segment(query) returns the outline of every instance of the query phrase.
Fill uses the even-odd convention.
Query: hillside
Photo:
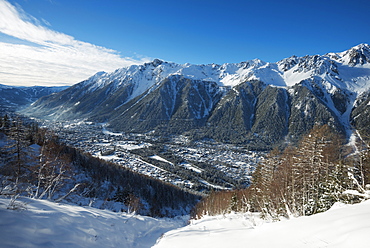
[[[74,205],[59,204],[44,200],[38,200],[27,198],[19,199],[15,204],[17,209],[13,210],[7,209],[11,200],[0,197],[0,213],[1,219],[0,226],[2,230],[0,234],[1,244],[2,247],[64,247],[150,247],[155,244],[156,240],[165,232],[172,229],[178,228],[184,225],[184,220],[180,219],[158,219],[142,216],[123,213],[116,213],[106,210],[102,210],[90,207],[81,207]]]
[[[308,217],[302,217],[275,223],[267,223],[259,219],[257,215],[247,214],[230,214],[225,216],[207,217],[195,221],[191,221],[190,225],[184,227],[184,220],[178,219],[156,219],[147,217],[117,213],[86,207],[53,203],[48,201],[20,198],[16,204],[17,210],[6,209],[9,204],[9,199],[0,198],[1,230],[0,237],[3,246],[10,247],[122,247],[128,248],[139,247],[180,247],[273,247],[334,247],[338,248],[356,247],[361,248],[368,247],[370,226],[368,219],[370,212],[369,201],[354,205],[337,204],[329,211]]]
[[[233,247],[265,247],[284,248],[309,247],[313,248],[324,247],[343,248],[354,247],[363,248],[368,247],[370,240],[368,233],[370,230],[370,224],[368,220],[370,213],[370,202],[369,200],[359,204],[351,205],[338,204],[333,206],[329,211],[307,217],[303,217],[272,223],[264,223],[254,215],[248,213],[243,215],[233,214],[222,216],[208,217],[195,221],[185,227],[171,231],[165,234],[154,247],[159,248],[165,248],[210,247],[214,248]]]
[[[53,132],[39,127],[36,123],[29,120],[21,120],[18,116],[0,117],[0,170],[0,195],[25,196],[37,199],[47,199],[53,201],[71,203],[98,208],[107,209],[118,212],[135,212],[144,215],[170,217],[189,214],[193,207],[200,198],[200,194],[195,194],[160,180],[136,172],[125,166],[103,160],[93,156],[86,151],[66,145]]]

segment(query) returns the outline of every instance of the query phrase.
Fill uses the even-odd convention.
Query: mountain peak
[[[148,63],[149,64],[154,65],[152,66],[156,67],[164,63],[164,61],[159,59],[154,59],[153,61]]]
[[[365,43],[362,43],[358,45],[353,47],[352,49],[365,50],[369,51],[370,49],[370,45]]]
[[[341,53],[340,54],[345,65],[346,64],[347,64],[351,66],[362,65],[368,63],[370,63],[370,46],[367,44],[363,43],[356,46],[355,46],[348,50]]]

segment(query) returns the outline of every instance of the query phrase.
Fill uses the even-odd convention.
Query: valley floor
[[[1,197],[0,202],[0,247],[142,247],[169,248],[208,247],[277,247],[354,247],[358,248],[369,247],[370,241],[370,200],[354,205],[337,204],[327,212],[307,217],[302,217],[274,223],[267,223],[261,220],[257,215],[247,214],[229,214],[224,216],[206,217],[199,220],[193,220],[190,225],[184,226],[186,219],[159,219],[123,213],[116,213],[106,210],[55,203],[44,200],[36,200],[28,198],[20,198],[12,205],[15,210],[7,209],[11,200]]]

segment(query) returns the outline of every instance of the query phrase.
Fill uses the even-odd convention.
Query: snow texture
[[[270,223],[259,218],[257,213],[231,214],[220,216],[207,216],[199,220],[192,220],[188,226],[184,226],[185,218],[169,219],[159,219],[123,213],[119,213],[87,207],[54,203],[46,200],[38,200],[27,198],[21,198],[11,205],[14,210],[8,209],[11,199],[0,198],[0,233],[1,247],[144,247],[167,248],[210,247],[214,248],[237,247],[272,247],[276,248],[303,247],[328,247],[342,248],[353,247],[362,248],[369,247],[370,239],[369,233],[370,229],[370,200],[355,205],[335,204],[329,211],[307,217],[302,217]]]
[[[69,247],[123,247],[127,248],[134,247],[151,247],[163,233],[172,229],[180,227],[184,225],[184,220],[180,218],[176,219],[158,219],[136,215],[131,215],[123,213],[117,213],[106,210],[101,210],[89,207],[82,207],[55,203],[44,200],[36,200],[28,198],[23,198],[15,202],[15,210],[7,209],[10,201],[9,199],[0,198],[0,247],[26,247],[30,248],[35,247],[58,247],[62,248]]]
[[[207,217],[194,221],[188,226],[168,232],[160,239],[155,248],[167,248],[210,247],[215,248],[236,247],[264,247],[285,248],[308,247],[312,248],[317,247],[323,247],[344,248],[353,247],[362,248],[369,247],[370,241],[370,200],[354,205],[335,204],[329,211],[311,216],[307,217],[303,217],[272,223],[263,223],[257,216],[249,214],[232,214],[224,216]]]

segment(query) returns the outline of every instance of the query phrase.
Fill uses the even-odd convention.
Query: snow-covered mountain
[[[207,137],[228,142],[249,144],[255,148],[264,148],[283,141],[295,140],[315,124],[329,124],[344,134],[348,134],[352,123],[357,129],[366,125],[367,118],[361,117],[369,109],[367,94],[370,89],[370,45],[361,44],[343,52],[300,57],[293,56],[274,63],[267,63],[257,59],[240,63],[218,65],[214,64],[203,65],[179,64],[162,61],[157,59],[149,63],[122,68],[112,73],[100,72],[90,78],[59,93],[41,99],[27,109],[26,113],[39,117],[57,120],[82,118],[109,123],[111,129],[130,132],[144,132],[154,130],[158,132],[185,133],[198,137]]]
[[[28,105],[32,103],[41,97],[54,93],[58,92],[67,88],[68,87],[43,87],[39,86],[27,87],[23,87],[9,86],[0,84],[0,108],[11,109],[17,109]]]

